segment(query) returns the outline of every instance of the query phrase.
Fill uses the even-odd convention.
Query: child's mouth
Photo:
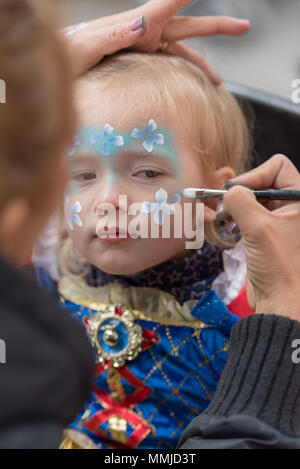
[[[114,243],[119,242],[126,241],[130,239],[130,236],[127,231],[123,230],[118,227],[113,227],[105,230],[105,226],[104,228],[97,230],[96,228],[96,234],[99,239],[106,242],[110,242]]]

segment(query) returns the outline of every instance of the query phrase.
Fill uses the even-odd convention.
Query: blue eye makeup
[[[108,123],[101,129],[95,126],[87,126],[80,128],[78,135],[75,136],[72,147],[68,154],[69,158],[85,150],[90,150],[99,155],[105,160],[109,160],[119,153],[123,151],[132,149],[142,157],[148,155],[154,155],[158,152],[160,156],[171,159],[174,171],[180,175],[179,166],[179,159],[175,140],[171,132],[167,129],[158,125],[154,119],[149,119],[145,127],[136,127],[128,132],[122,133],[117,131],[113,126]]]

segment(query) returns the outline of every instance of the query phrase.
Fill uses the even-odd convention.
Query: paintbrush
[[[300,191],[294,190],[277,190],[273,189],[259,190],[253,190],[251,189],[256,197],[257,199],[270,200],[291,200],[300,201]],[[186,198],[201,199],[223,199],[224,195],[229,191],[224,190],[201,188],[187,188],[180,191],[179,192],[182,196]]]

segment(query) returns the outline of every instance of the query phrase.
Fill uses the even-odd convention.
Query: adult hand
[[[181,56],[201,67],[216,85],[220,84],[221,80],[203,57],[179,41],[184,39],[201,36],[210,36],[220,34],[237,36],[246,33],[250,27],[250,21],[221,16],[211,17],[174,17],[181,9],[189,4],[193,0],[151,0],[142,6],[119,14],[101,18],[67,28],[61,32],[67,35],[74,66],[74,73],[78,75],[86,71],[102,60],[104,56],[109,55],[121,49],[132,47],[136,50],[147,52],[153,52],[158,51],[162,43],[166,44],[165,52]]]
[[[270,201],[263,205],[257,201],[254,195],[248,188],[234,185],[224,197],[225,211],[238,223],[245,247],[247,266],[247,295],[250,306],[255,313],[270,314],[278,314],[300,320],[300,202]],[[232,179],[230,183],[239,184],[254,189],[272,188],[277,189],[295,189],[300,190],[300,173],[288,158],[282,155],[275,155],[256,169]]]

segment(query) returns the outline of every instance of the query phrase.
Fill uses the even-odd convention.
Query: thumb
[[[129,22],[120,23],[113,25],[108,26],[99,31],[99,47],[103,56],[111,54],[120,50],[131,46],[135,44],[141,37],[145,32],[146,25],[145,16],[141,16]]]
[[[266,221],[271,215],[268,209],[267,209],[257,201],[255,196],[251,190],[243,186],[234,186],[228,190],[224,197],[224,204],[226,212],[229,214],[238,225],[242,236],[246,238],[246,237],[255,233],[257,234],[260,230],[264,230]]]
[[[105,56],[110,55],[122,49],[128,48],[134,45],[144,34],[146,30],[146,25],[145,16],[143,15],[135,19],[128,22],[119,23],[111,25],[94,28],[87,28],[83,29],[77,33],[69,36],[69,45],[74,76],[78,76],[92,68],[102,60]]]

